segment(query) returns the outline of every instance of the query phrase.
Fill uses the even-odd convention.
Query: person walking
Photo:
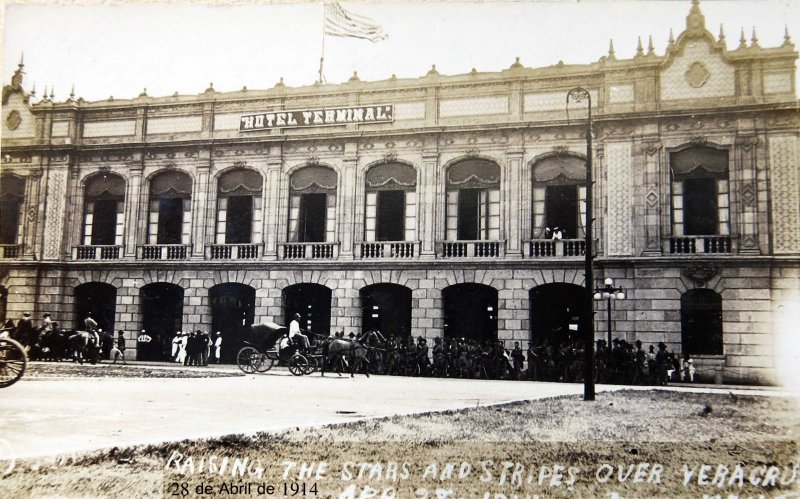
[[[117,360],[121,358],[123,364],[127,364],[125,358],[124,353],[126,349],[125,341],[124,332],[123,330],[119,330],[116,344],[111,348],[110,355],[113,359],[113,364],[116,364]]]

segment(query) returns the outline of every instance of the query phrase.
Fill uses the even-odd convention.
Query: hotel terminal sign
[[[371,106],[362,106],[280,111],[242,115],[240,121],[239,132],[286,128],[328,126],[343,125],[357,123],[363,124],[376,123],[389,123],[393,121],[393,105],[373,105]]]

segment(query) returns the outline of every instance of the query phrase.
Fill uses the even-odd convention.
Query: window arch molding
[[[412,163],[405,160],[395,159],[389,160],[383,159],[365,165],[362,171],[367,188],[380,189],[383,185],[370,185],[368,177],[378,169],[389,167],[396,165],[404,168],[413,170],[413,183],[409,184],[408,178],[398,179],[390,178],[385,182],[388,184],[394,180],[397,188],[415,188],[419,185],[421,180],[420,175],[420,170]]]
[[[444,174],[445,188],[458,188],[455,182],[451,181],[451,176],[454,170],[459,168],[463,168],[470,163],[484,163],[492,168],[496,170],[496,179],[492,178],[491,182],[485,182],[488,184],[490,183],[495,184],[499,187],[503,183],[502,167],[501,163],[496,159],[491,157],[479,155],[472,155],[468,156],[460,156],[449,161],[444,164],[442,170]],[[488,178],[484,180],[490,180]]]
[[[540,155],[534,158],[529,162],[529,166],[531,173],[531,178],[534,184],[542,184],[547,182],[564,183],[585,183],[586,179],[586,156],[582,154],[570,152],[549,152]],[[538,173],[537,170],[543,170]]]

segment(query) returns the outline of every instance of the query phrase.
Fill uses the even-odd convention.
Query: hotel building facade
[[[641,43],[633,59],[617,59],[613,51],[592,64],[526,68],[517,60],[507,70],[446,76],[433,69],[421,78],[363,82],[356,76],[343,83],[218,93],[211,86],[202,94],[88,102],[72,97],[62,103],[23,90],[23,64],[3,91],[0,197],[0,318],[17,320],[27,310],[37,318],[47,311],[66,328],[78,328],[89,311],[105,330],[125,330],[138,359],[165,360],[175,330],[221,330],[225,358],[231,361],[250,323],[272,321],[285,324],[295,312],[315,334],[376,328],[389,334],[502,340],[507,344],[559,344],[580,333],[584,287],[586,168],[586,102],[567,104],[567,91],[580,85],[590,93],[593,119],[594,288],[610,277],[626,296],[612,302],[611,321],[606,321],[607,300],[595,301],[595,338],[617,337],[650,345],[663,340],[672,351],[691,355],[699,371],[730,382],[772,383],[776,380],[780,322],[800,301],[800,119],[795,84],[796,50],[787,33],[782,46],[762,48],[755,37],[730,50],[723,34],[714,37],[695,1],[680,33],[661,56]]]

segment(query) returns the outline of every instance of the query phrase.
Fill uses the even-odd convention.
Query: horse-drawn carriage
[[[301,345],[288,336],[288,328],[272,322],[251,325],[251,340],[244,340],[245,346],[237,353],[237,364],[242,371],[249,374],[268,372],[276,362],[287,366],[292,374],[298,376],[312,373],[321,366],[322,354],[318,348],[308,350],[304,350]]]
[[[23,346],[18,342],[8,337],[0,336],[0,388],[7,387],[13,384],[22,377],[27,367],[27,355]],[[6,330],[0,330],[1,333]]]

